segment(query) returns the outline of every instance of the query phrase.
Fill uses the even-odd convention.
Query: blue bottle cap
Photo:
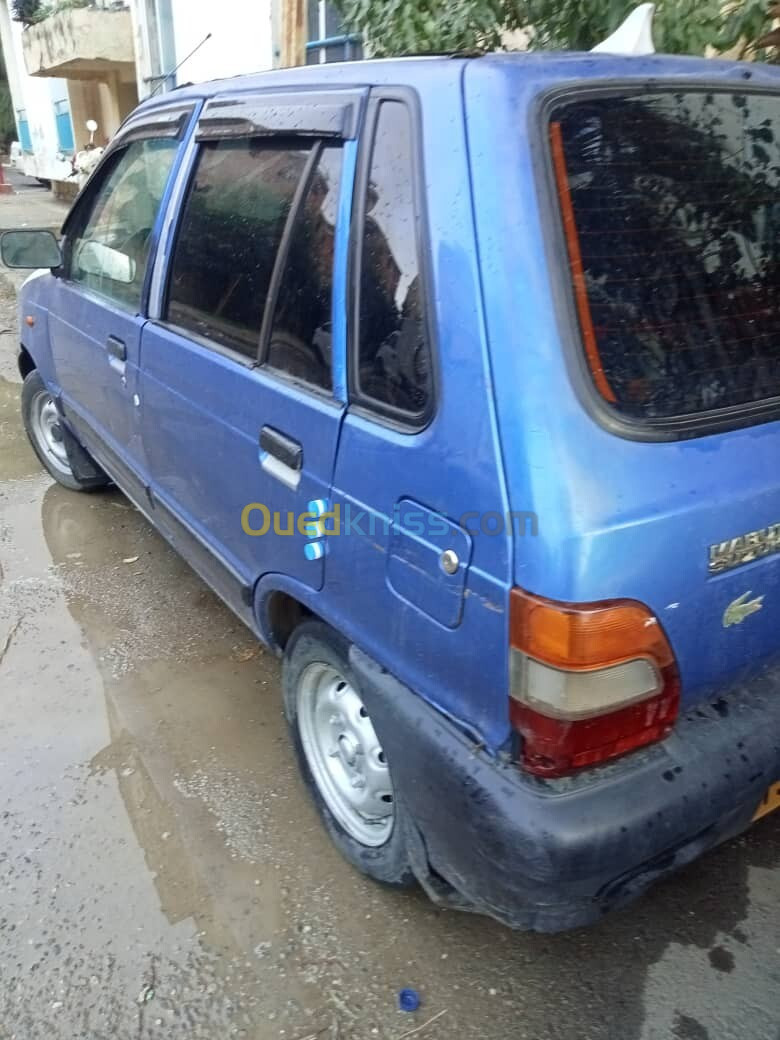
[[[412,1012],[418,1009],[420,1005],[420,997],[417,991],[411,988],[405,988],[399,991],[399,1009],[406,1012]]]

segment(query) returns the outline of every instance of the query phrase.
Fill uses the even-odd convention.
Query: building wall
[[[33,154],[25,154],[23,161],[24,171],[30,176],[50,180],[56,180],[68,177],[71,171],[70,160],[61,154],[55,116],[55,102],[66,100],[69,96],[67,80],[53,78],[39,78],[28,75],[24,61],[22,46],[22,26],[10,18],[8,0],[0,0],[0,37],[6,62],[7,73],[14,111],[18,121],[18,110],[25,110],[33,146]]]
[[[274,0],[162,0],[165,16],[170,15],[169,20],[161,19],[160,0],[133,0],[132,5],[136,46],[137,74],[140,95],[147,96],[159,85],[159,77],[181,65],[174,77],[166,78],[163,89],[170,89],[177,84],[204,81],[268,69],[274,66]],[[173,55],[165,55],[165,33],[160,28],[168,30],[173,42]]]

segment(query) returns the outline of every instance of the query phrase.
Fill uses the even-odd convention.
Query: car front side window
[[[138,309],[149,259],[153,228],[178,146],[174,138],[137,140],[116,153],[84,219],[70,238],[67,265],[68,278],[130,310]]]

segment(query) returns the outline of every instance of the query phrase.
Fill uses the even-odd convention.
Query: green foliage
[[[7,148],[9,142],[16,138],[16,127],[10,90],[7,83],[0,79],[0,144]]]
[[[730,7],[721,0],[658,0],[653,22],[653,35],[657,50],[666,53],[704,54],[710,47],[720,51],[727,50],[756,39],[767,19],[767,0],[743,0]],[[614,31],[637,5],[636,0],[591,0],[586,4],[573,0],[528,0],[525,6],[529,24],[535,27],[534,46],[569,48],[587,50]]]
[[[14,20],[20,21],[27,25],[37,24],[52,15],[65,10],[91,6],[94,0],[54,0],[48,4],[42,0],[14,0],[13,9],[13,16]]]
[[[415,53],[490,50],[500,45],[504,30],[533,26],[533,48],[587,50],[605,38],[636,8],[638,0],[459,0],[336,0],[348,28],[362,34],[371,52],[379,56]],[[654,22],[654,39],[659,52],[703,54],[710,48],[726,51],[738,46],[745,52],[765,60],[774,52],[755,45],[771,27],[769,0],[737,0],[732,6],[722,0],[658,0]]]
[[[512,0],[337,0],[347,26],[363,35],[372,54],[379,56],[415,53],[487,50],[496,48],[500,43],[503,29],[520,27],[524,4]]]
[[[14,20],[22,22],[26,24],[30,24],[36,21],[40,15],[42,5],[41,0],[13,0],[12,11],[12,16]]]
[[[4,56],[0,47],[0,145],[5,146],[16,137],[16,127],[10,90],[7,81]]]

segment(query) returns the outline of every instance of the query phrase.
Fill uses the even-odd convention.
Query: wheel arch
[[[37,367],[32,356],[25,346],[21,344],[17,360],[19,374],[23,380]]]
[[[277,654],[283,653],[289,639],[300,623],[306,619],[322,619],[305,600],[305,597],[292,590],[271,586],[263,588],[259,587],[256,599],[256,614],[262,638]]]

